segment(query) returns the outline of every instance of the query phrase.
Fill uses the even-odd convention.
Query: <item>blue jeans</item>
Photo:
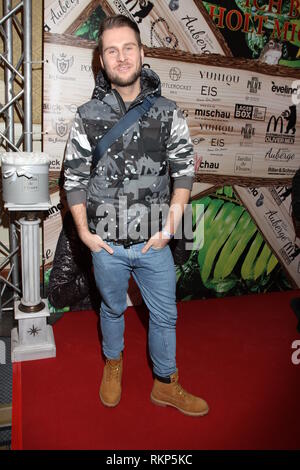
[[[146,242],[133,245],[128,248],[108,242],[115,252],[111,255],[104,249],[92,253],[95,279],[102,298],[100,313],[101,327],[103,340],[102,345],[105,356],[110,359],[117,359],[124,348],[124,312],[127,307],[127,294],[129,278],[131,273],[141,292],[143,298],[149,310],[149,351],[153,366],[154,374],[163,377],[167,377],[176,371],[176,322],[177,318],[176,297],[176,275],[173,257],[168,245],[161,249],[150,248],[145,254],[140,253]]]

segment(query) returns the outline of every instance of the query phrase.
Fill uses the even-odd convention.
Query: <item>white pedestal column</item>
[[[39,305],[41,301],[40,292],[40,239],[39,226],[41,222],[39,218],[30,220],[21,217],[20,221],[21,228],[21,246],[22,268],[22,305],[30,307]]]
[[[12,362],[40,359],[54,357],[56,356],[56,349],[52,327],[53,326],[47,325],[46,318],[50,315],[47,305],[47,299],[41,299],[40,294],[40,249],[39,229],[40,219],[20,218],[21,232],[22,281],[22,290],[23,294],[22,301],[15,301],[15,317],[18,321],[18,328],[13,328],[11,336],[11,352]]]

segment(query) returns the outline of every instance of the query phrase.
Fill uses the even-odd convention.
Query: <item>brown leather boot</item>
[[[202,399],[191,394],[185,391],[178,382],[178,371],[170,376],[171,383],[164,383],[155,378],[153,388],[151,394],[151,401],[155,404],[161,406],[173,406],[183,413],[190,416],[203,416],[207,414],[209,410],[207,403]]]
[[[112,407],[117,406],[120,401],[121,397],[121,385],[123,364],[122,352],[118,360],[106,359],[106,364],[103,371],[103,375],[101,384],[99,392],[100,398],[102,402],[105,406]]]

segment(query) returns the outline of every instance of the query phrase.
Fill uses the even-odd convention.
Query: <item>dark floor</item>
[[[1,350],[0,359],[0,404],[8,404],[12,403],[12,374],[11,351],[11,341],[10,337],[0,336],[0,352]],[[11,427],[7,427],[3,428],[0,428],[0,447],[10,447],[11,441]]]

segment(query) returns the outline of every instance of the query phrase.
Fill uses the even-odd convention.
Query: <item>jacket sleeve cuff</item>
[[[71,207],[74,205],[81,204],[85,204],[86,202],[86,192],[83,190],[72,190],[74,191],[70,191],[66,192],[67,199],[69,207]]]
[[[194,178],[193,176],[181,176],[173,179],[173,190],[180,188],[187,189],[191,191],[193,186]]]

